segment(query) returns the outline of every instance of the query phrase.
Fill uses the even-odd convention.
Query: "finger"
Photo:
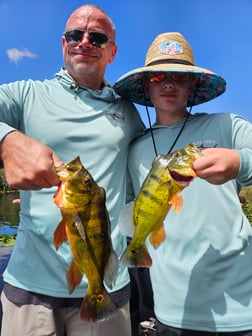
[[[64,164],[57,155],[53,152],[52,155],[53,153],[53,157],[54,167],[56,167],[60,166]]]
[[[53,186],[57,186],[58,184],[58,179],[56,175],[56,180],[55,184],[53,184],[44,177],[40,179],[37,178],[36,181],[28,180],[17,181],[9,185],[13,188],[19,190],[26,190],[24,191],[31,190],[40,190],[44,188],[50,188]]]

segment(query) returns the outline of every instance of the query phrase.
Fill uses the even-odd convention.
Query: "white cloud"
[[[10,61],[16,64],[25,57],[30,58],[35,58],[38,56],[34,53],[33,53],[27,49],[20,50],[16,48],[11,48],[13,49],[8,49],[7,52],[6,52]]]

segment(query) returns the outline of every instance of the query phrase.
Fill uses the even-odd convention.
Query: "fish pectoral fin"
[[[114,285],[116,280],[119,267],[119,261],[117,255],[113,249],[108,259],[104,272],[104,281],[107,286],[111,289],[112,289]]]
[[[63,217],[56,229],[54,233],[53,242],[56,249],[57,250],[63,242],[67,241],[66,225],[66,217],[68,216],[63,216]]]
[[[76,213],[73,215],[74,219],[75,225],[81,237],[86,244],[86,236],[84,227],[80,217],[78,213]]]
[[[123,206],[120,212],[118,220],[118,226],[120,231],[122,235],[130,237],[133,237],[135,226],[133,218],[133,210],[135,205],[135,201],[131,201]]]
[[[160,245],[164,240],[166,236],[166,235],[163,223],[157,229],[150,233],[149,240],[152,245],[154,248],[158,248]]]
[[[80,271],[78,267],[74,261],[75,260],[73,260],[69,267],[68,271],[67,272],[67,277],[69,293],[72,293],[75,288],[79,285],[82,279],[83,275]]]
[[[175,212],[179,212],[181,209],[183,205],[183,201],[182,197],[180,193],[179,193],[175,195],[174,195],[169,202],[169,205],[170,203]]]

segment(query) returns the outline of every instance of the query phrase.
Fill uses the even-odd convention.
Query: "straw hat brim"
[[[201,104],[209,101],[219,96],[225,92],[226,88],[226,82],[223,78],[208,70],[197,66],[181,64],[166,64],[168,63],[138,68],[128,72],[122,76],[115,82],[114,87],[115,91],[121,96],[137,104],[149,106],[153,107],[150,97],[144,88],[145,75],[149,72],[191,72],[197,79],[195,82],[195,88],[189,97],[187,106],[192,106]]]

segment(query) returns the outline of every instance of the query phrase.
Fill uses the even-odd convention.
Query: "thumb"
[[[55,168],[56,167],[60,166],[64,164],[61,159],[57,156],[55,152],[51,153],[53,154],[52,158],[54,163]]]

